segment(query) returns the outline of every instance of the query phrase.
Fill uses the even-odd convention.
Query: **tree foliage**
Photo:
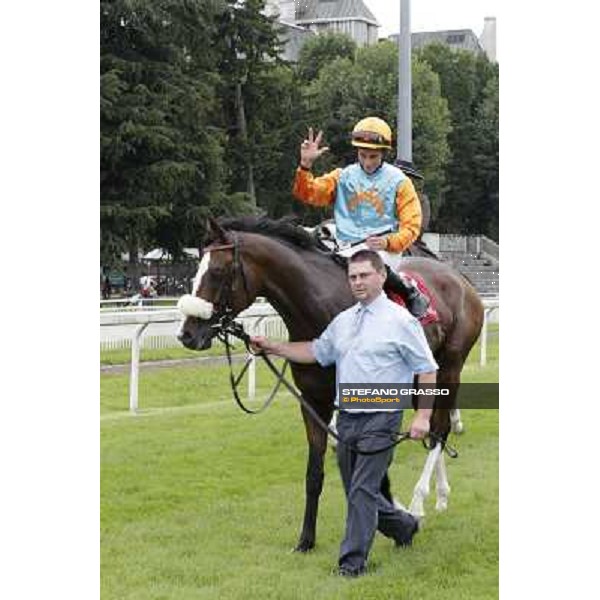
[[[247,105],[252,114],[253,161],[258,166],[256,173],[257,205],[270,216],[275,218],[291,213],[296,203],[291,196],[291,185],[298,162],[298,146],[306,133],[303,100],[294,70],[288,66],[283,65],[264,73],[257,81],[257,94],[247,97]]]
[[[223,155],[221,133],[210,125],[218,106],[215,90],[218,80],[210,50],[198,43],[198,31],[210,38],[212,28],[211,3],[201,2],[116,0],[101,3],[101,218],[103,240],[103,259],[109,263],[117,250],[129,249],[134,254],[138,247],[158,238],[173,251],[178,250],[207,207],[219,202],[222,196]],[[180,234],[174,236],[168,231],[176,228]]]
[[[475,150],[473,158],[473,163],[478,179],[478,194],[473,211],[473,217],[474,227],[499,242],[499,81],[497,70],[488,81],[483,91],[483,97],[476,110],[475,119]]]
[[[451,156],[446,169],[447,186],[443,202],[434,226],[439,231],[486,234],[497,239],[498,229],[498,65],[489,61],[485,56],[450,49],[441,45],[428,45],[417,54],[439,75],[442,93],[447,100],[450,113],[452,128],[449,138]]]
[[[219,97],[221,102],[220,125],[227,134],[225,154],[228,171],[227,181],[229,192],[248,193],[251,201],[255,201],[255,174],[257,159],[261,155],[257,150],[257,133],[261,128],[262,124],[258,115],[264,102],[270,105],[269,86],[275,77],[278,68],[280,48],[277,26],[273,18],[262,13],[266,0],[247,0],[243,3],[233,0],[226,0],[217,17],[217,35],[215,39],[215,47],[219,56],[217,67],[221,76],[219,88]],[[273,128],[277,127],[279,122],[273,121]]]
[[[101,258],[106,267],[117,262],[122,251],[129,251],[134,261],[138,248],[161,246],[178,256],[184,246],[198,246],[207,216],[262,211],[275,218],[296,211],[310,225],[330,213],[305,207],[291,198],[291,184],[298,159],[298,147],[309,125],[324,130],[329,151],[316,166],[324,171],[353,162],[357,154],[349,142],[349,133],[357,121],[370,113],[385,118],[396,132],[398,84],[397,45],[387,41],[359,50],[351,39],[340,34],[317,35],[305,44],[297,66],[281,62],[278,23],[263,14],[264,0],[116,0],[101,2]],[[413,160],[426,177],[426,190],[431,198],[435,228],[442,231],[486,233],[497,239],[498,155],[498,68],[485,59],[439,47],[428,47],[412,56]]]
[[[327,64],[338,58],[346,58],[353,62],[356,53],[357,47],[356,43],[347,35],[339,33],[330,32],[315,36],[306,41],[300,50],[297,67],[300,82],[305,83],[312,81],[317,77],[321,69]]]

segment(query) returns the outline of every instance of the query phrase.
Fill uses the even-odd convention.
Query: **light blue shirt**
[[[388,231],[398,231],[398,209],[396,203],[398,188],[407,177],[401,170],[394,166],[384,162],[374,173],[367,174],[357,162],[342,170],[336,190],[336,197],[334,207],[334,214],[336,226],[336,235],[342,242],[354,242],[361,241],[372,235],[376,235]]]
[[[393,302],[383,292],[368,305],[358,303],[337,315],[322,334],[312,342],[312,349],[318,363],[322,366],[336,365],[336,406],[340,406],[337,391],[339,383],[384,383],[413,384],[414,374],[437,371],[438,366],[429,347],[421,324],[404,308]]]

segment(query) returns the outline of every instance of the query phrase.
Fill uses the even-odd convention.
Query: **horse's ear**
[[[227,234],[226,230],[222,228],[220,224],[211,216],[209,216],[207,222],[207,229],[212,239],[217,240],[224,242],[227,242]]]

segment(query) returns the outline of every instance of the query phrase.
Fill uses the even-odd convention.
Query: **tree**
[[[255,81],[254,91],[247,90],[246,105],[252,115],[251,132],[253,143],[253,159],[259,167],[256,171],[256,195],[258,207],[266,212],[270,217],[277,218],[290,213],[296,204],[291,195],[291,184],[298,161],[298,149],[300,141],[306,135],[304,112],[300,85],[294,72],[289,66],[282,65],[263,72]]]
[[[254,206],[256,202],[255,169],[256,144],[255,131],[261,126],[256,123],[256,112],[251,105],[256,105],[256,98],[266,99],[260,84],[270,78],[266,74],[277,68],[280,43],[274,17],[264,15],[265,0],[246,0],[242,4],[236,0],[224,0],[216,19],[217,29],[214,43],[219,55],[218,66],[221,77],[219,92],[222,104],[221,125],[228,134],[226,145],[226,160],[228,164],[229,188],[231,192],[246,192]]]
[[[317,35],[306,41],[302,47],[299,54],[297,66],[298,74],[301,82],[308,83],[316,79],[322,67],[338,58],[346,58],[353,62],[356,53],[357,47],[355,42],[349,36],[339,33],[329,32],[323,34]]]
[[[118,0],[101,3],[101,217],[102,260],[113,263],[119,251],[128,249],[134,272],[138,248],[162,236],[167,247],[176,254],[190,237],[191,231],[200,224],[200,218],[223,200],[222,182],[223,178],[222,133],[210,124],[218,107],[215,89],[219,80],[213,69],[215,58],[210,47],[198,41],[213,37],[213,3],[189,0]],[[180,235],[168,234],[176,228]]]
[[[499,242],[499,229],[498,225],[499,213],[499,81],[497,73],[488,80],[483,92],[483,97],[476,109],[474,125],[475,131],[475,149],[473,161],[479,182],[478,189],[478,194],[472,216],[472,225],[473,229],[481,232]]]
[[[451,157],[445,172],[448,184],[444,194],[444,200],[434,225],[437,230],[458,233],[487,233],[491,235],[497,230],[497,210],[489,209],[497,200],[497,183],[494,191],[494,170],[497,178],[497,141],[494,149],[493,139],[497,140],[498,114],[498,97],[493,92],[494,83],[488,88],[489,81],[498,79],[498,65],[489,61],[484,55],[475,55],[466,51],[454,50],[442,45],[434,44],[425,47],[417,52],[418,57],[429,64],[439,77],[442,93],[447,100],[450,113],[452,128],[449,138]],[[485,141],[485,135],[491,135],[491,144]]]

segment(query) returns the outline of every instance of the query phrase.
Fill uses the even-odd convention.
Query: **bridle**
[[[232,268],[227,270],[227,275],[222,280],[216,296],[216,300],[214,303],[216,310],[214,317],[215,321],[221,321],[223,318],[233,314],[233,305],[232,300],[238,289],[238,273],[239,273],[245,295],[248,302],[250,302],[250,294],[248,289],[248,285],[243,263],[240,256],[240,246],[238,238],[235,232],[229,232],[233,242],[217,245],[210,245],[204,249],[205,252],[211,252],[227,250],[233,250]]]
[[[276,368],[277,381],[272,391],[261,407],[256,411],[245,406],[238,392],[238,387],[247,370],[254,360],[255,354],[250,347],[250,338],[241,325],[235,321],[235,316],[232,299],[239,289],[238,278],[241,280],[247,303],[252,303],[243,262],[240,255],[240,244],[238,236],[233,232],[228,232],[233,242],[216,245],[210,245],[203,251],[210,252],[232,250],[233,254],[232,264],[226,275],[222,280],[216,295],[215,308],[215,313],[210,319],[214,322],[209,326],[214,332],[213,336],[220,340],[225,347],[229,368],[230,383],[234,397],[239,407],[248,414],[258,414],[262,412],[271,404],[282,382],[288,365],[288,360],[280,373]],[[230,336],[237,337],[243,341],[248,352],[245,364],[238,375],[234,376],[233,360],[231,348]]]

